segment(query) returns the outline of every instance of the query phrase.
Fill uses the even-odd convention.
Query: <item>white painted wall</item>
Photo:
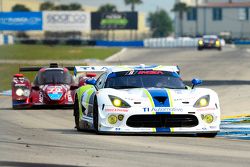
[[[214,21],[213,19],[212,12],[212,8],[199,8],[198,11],[198,33],[202,35],[203,34],[214,34],[218,35],[222,32],[229,32],[233,35],[231,36],[235,38],[245,37],[250,38],[250,6],[249,8],[249,20],[239,20],[239,9],[241,8],[223,8],[222,10],[223,16],[221,21]],[[196,21],[188,21],[187,18],[186,14],[184,14],[183,27],[183,34],[186,35],[191,36],[195,36],[196,34]],[[178,15],[177,13],[176,22],[176,33],[179,34],[180,32],[180,20],[178,19]]]

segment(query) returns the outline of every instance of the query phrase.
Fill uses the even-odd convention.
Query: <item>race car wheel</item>
[[[98,120],[99,122],[98,117],[98,106],[97,99],[95,96],[93,111],[93,119],[94,129],[97,134],[99,133],[98,126],[99,123]]]
[[[74,112],[75,124],[75,128],[78,130],[76,131],[80,131],[79,118],[79,106],[77,97],[75,99],[74,108]]]
[[[217,134],[218,133],[198,133],[197,136],[200,137],[214,138]]]

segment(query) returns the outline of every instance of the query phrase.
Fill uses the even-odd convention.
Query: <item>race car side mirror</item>
[[[192,84],[192,89],[197,85],[198,85],[202,84],[202,80],[198,79],[193,79],[192,82],[193,86]]]
[[[32,86],[32,89],[37,91],[40,90],[39,86]]]
[[[92,85],[96,85],[96,79],[92,78],[91,79],[87,79],[86,82],[86,84]]]

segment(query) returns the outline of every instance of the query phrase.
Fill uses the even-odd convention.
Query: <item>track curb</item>
[[[241,118],[244,117],[250,117],[250,114],[238,114],[240,115],[226,116],[221,117],[222,120],[227,119]]]

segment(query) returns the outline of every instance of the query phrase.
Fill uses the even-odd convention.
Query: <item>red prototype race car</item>
[[[13,108],[27,108],[31,107],[40,106],[53,107],[51,106],[73,107],[74,101],[74,94],[76,89],[78,88],[79,84],[77,85],[74,81],[72,76],[69,71],[74,69],[74,67],[58,67],[58,64],[53,63],[48,67],[26,67],[18,69],[21,72],[27,72],[38,71],[33,84],[26,78],[21,73],[13,75],[12,86],[12,104]]]

